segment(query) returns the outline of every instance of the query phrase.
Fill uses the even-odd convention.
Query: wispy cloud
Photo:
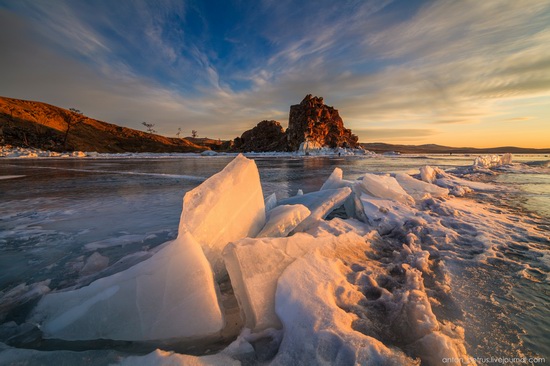
[[[530,120],[533,118],[531,117],[514,117],[516,118],[512,118],[504,119],[504,121],[514,122],[517,121],[525,121]]]
[[[60,0],[50,4],[23,0],[0,8],[1,21],[18,31],[0,37],[3,48],[12,52],[0,61],[1,93],[76,106],[106,120],[128,124],[145,119],[156,122],[158,131],[168,133],[180,126],[190,130],[200,125],[204,133],[223,138],[233,137],[260,120],[273,118],[286,122],[289,104],[298,103],[307,92],[324,96],[326,101],[339,109],[346,123],[364,139],[379,138],[408,139],[440,136],[452,128],[466,124],[474,131],[488,120],[505,122],[510,116],[499,116],[504,100],[514,100],[514,107],[527,106],[529,97],[550,98],[550,3],[542,1],[525,3],[504,1],[477,2],[437,1],[418,6],[411,2],[387,1],[331,2],[260,1],[251,5],[238,2],[226,4],[222,18],[208,4],[176,1],[99,1],[78,3]],[[520,110],[516,115],[531,115],[529,111]],[[534,116],[528,123],[541,120],[541,116]],[[26,54],[41,55],[31,59]]]

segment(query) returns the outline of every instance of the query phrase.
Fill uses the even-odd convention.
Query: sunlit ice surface
[[[154,255],[166,242],[176,238],[183,194],[225,167],[234,157],[188,158],[177,159],[1,160],[1,175],[9,178],[0,180],[0,266],[1,316],[0,341],[17,350],[32,348],[49,353],[49,357],[67,358],[70,350],[85,350],[99,363],[114,357],[148,353],[157,346],[197,355],[221,350],[235,338],[227,337],[213,345],[205,341],[196,346],[122,345],[115,342],[62,343],[56,346],[46,340],[38,341],[40,332],[30,338],[23,328],[41,293],[54,289],[80,288],[96,280],[124,270]],[[424,282],[436,319],[464,327],[465,346],[471,357],[494,357],[543,356],[550,354],[546,335],[550,330],[548,322],[549,216],[547,209],[550,181],[545,156],[518,156],[513,161],[524,163],[500,170],[494,175],[474,174],[466,178],[479,182],[494,183],[510,190],[476,191],[463,200],[452,200],[433,208],[443,218],[458,211],[456,218],[439,225],[437,221],[421,226],[417,235],[420,247],[429,252],[431,261],[444,263],[444,272],[432,276],[424,274]],[[265,198],[274,192],[279,200],[293,196],[301,189],[304,193],[318,191],[335,167],[342,168],[345,179],[353,180],[367,173],[418,173],[418,167],[429,165],[447,169],[472,164],[473,156],[447,155],[406,156],[357,158],[356,157],[256,158]],[[381,242],[389,248],[399,248],[404,239],[396,232],[381,236]],[[389,331],[375,335],[385,343],[406,350],[406,346],[390,339],[397,334]],[[364,258],[363,266],[375,265],[371,258]],[[311,257],[322,265],[324,260]],[[446,277],[444,285],[436,284]]]

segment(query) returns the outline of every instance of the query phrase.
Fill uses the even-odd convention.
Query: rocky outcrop
[[[272,120],[265,120],[260,122],[253,128],[244,132],[241,136],[236,138],[234,142],[234,148],[240,151],[248,152],[253,151],[257,152],[280,151],[286,150],[286,136],[283,128],[279,122]]]
[[[327,148],[359,148],[358,139],[349,129],[344,128],[343,122],[337,110],[330,106],[325,105],[322,97],[314,97],[309,93],[301,103],[290,107],[289,124],[286,133],[279,122],[264,120],[252,129],[245,132],[234,140],[233,149],[244,152],[253,151],[259,152],[272,151],[296,151],[300,150],[305,152]]]
[[[315,146],[320,146],[334,148],[339,147],[350,148],[354,148],[358,147],[358,139],[356,135],[352,134],[351,130],[344,128],[343,122],[337,110],[330,106],[325,105],[322,97],[314,97],[309,93],[301,103],[290,107],[289,124],[286,134],[287,138],[287,148],[291,151],[297,151],[303,143]]]

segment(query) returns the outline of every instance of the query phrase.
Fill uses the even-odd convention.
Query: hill
[[[0,97],[0,144],[8,144],[16,146],[37,148],[45,150],[62,151],[78,150],[83,151],[95,151],[103,153],[140,152],[194,152],[208,150],[209,147],[199,145],[182,138],[171,138],[132,129],[93,119],[75,112],[48,104],[39,102]]]
[[[463,154],[499,154],[503,153],[524,154],[550,153],[550,148],[544,149],[525,148],[509,146],[489,148],[456,147],[451,147],[434,144],[414,145],[397,145],[382,143],[361,143],[360,145],[367,150],[378,153],[391,152],[391,151],[409,154],[425,154],[429,153],[436,154],[448,154],[452,153]]]

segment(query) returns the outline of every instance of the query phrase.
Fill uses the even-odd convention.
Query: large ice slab
[[[395,178],[402,188],[411,196],[416,200],[431,197],[441,197],[449,195],[449,190],[430,183],[427,183],[414,178],[407,174],[403,173],[396,173]]]
[[[320,220],[326,218],[330,212],[343,205],[352,192],[351,188],[347,187],[336,189],[329,189],[292,197],[279,201],[279,205],[290,205],[301,204],[307,207],[312,213],[293,230],[296,232],[305,231],[311,227]]]
[[[134,341],[163,340],[177,338],[200,338],[215,334],[221,330],[224,325],[224,318],[219,305],[211,267],[203,253],[200,245],[189,232],[182,231],[177,239],[171,242],[150,258],[122,272],[94,281],[89,285],[76,290],[53,293],[44,296],[35,309],[31,320],[40,322],[44,337],[71,340],[109,339]]]
[[[225,273],[223,262],[221,254],[224,247],[230,242],[246,237],[253,237],[257,235],[265,224],[265,208],[258,170],[254,161],[246,158],[240,154],[220,172],[214,175],[197,187],[185,194],[179,229],[182,233],[188,230],[202,246],[205,254],[212,266],[217,279]]]
[[[327,235],[320,237],[315,237],[305,233],[298,233],[290,237],[282,238],[246,238],[234,243],[229,244],[224,251],[224,258],[234,291],[243,312],[246,326],[256,331],[269,328],[280,328],[281,324],[275,312],[275,295],[277,280],[285,268],[297,258],[314,249],[328,250],[346,246],[354,242],[365,242],[362,238],[355,233],[351,232],[339,236]]]
[[[375,197],[394,200],[406,204],[414,204],[415,202],[413,198],[402,188],[395,178],[385,175],[377,175],[369,173],[366,173],[362,178],[359,188],[360,187],[363,192]]]
[[[296,205],[284,205],[278,206],[269,211],[267,221],[264,227],[257,236],[260,237],[282,237],[286,236],[294,229],[305,219],[310,215],[311,211],[303,205],[298,204]]]

